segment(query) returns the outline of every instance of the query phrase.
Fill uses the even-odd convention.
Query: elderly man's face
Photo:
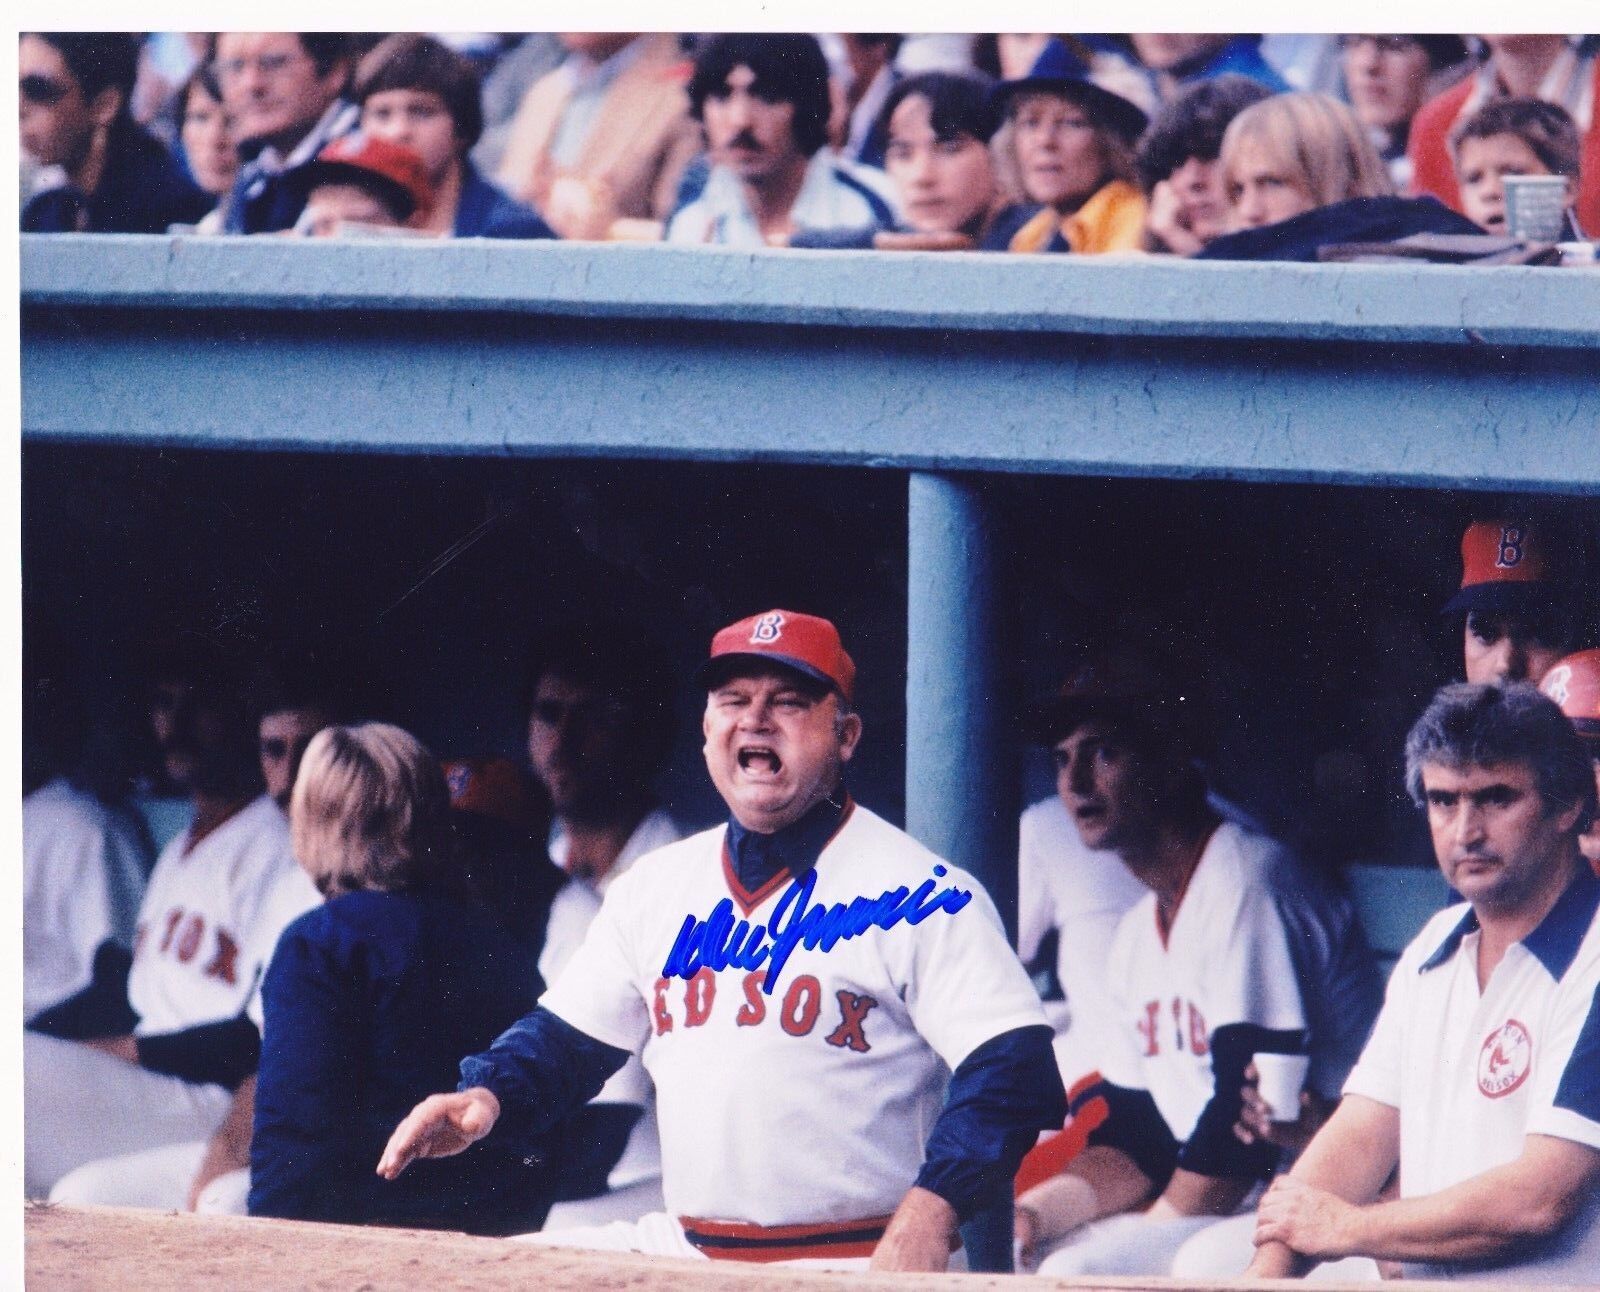
[[[1452,767],[1426,762],[1421,769],[1424,795],[1436,858],[1448,883],[1477,908],[1498,914],[1514,914],[1528,908],[1560,877],[1560,863],[1570,845],[1570,834],[1580,814],[1582,805],[1551,811],[1539,793],[1534,769],[1525,762]]]
[[[304,137],[337,98],[344,80],[345,65],[337,63],[321,74],[296,33],[224,32],[217,37],[215,65],[224,100],[234,122],[235,138],[239,141],[264,141],[286,149]]]
[[[713,163],[727,167],[744,180],[757,183],[793,166],[801,155],[794,133],[795,106],[791,102],[766,98],[752,69],[739,64],[729,74],[724,84],[707,96],[703,106],[703,121]]]
[[[703,722],[704,752],[710,777],[736,819],[747,829],[771,834],[796,821],[833,791],[860,738],[861,722],[855,714],[840,715],[838,696],[785,667],[756,665],[723,681],[709,692]]]

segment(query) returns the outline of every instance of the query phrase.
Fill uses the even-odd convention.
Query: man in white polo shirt
[[[1600,1266],[1600,885],[1579,854],[1578,838],[1596,811],[1595,785],[1581,740],[1556,705],[1525,683],[1445,686],[1412,730],[1406,745],[1407,784],[1414,799],[1426,809],[1439,865],[1466,902],[1437,915],[1400,957],[1374,1034],[1345,1087],[1344,1101],[1289,1174],[1275,1182],[1260,1205],[1252,1275],[1274,1277],[1304,1272],[1320,1260],[1352,1254],[1401,1263],[1408,1278],[1488,1279],[1504,1283],[1587,1283]],[[1401,1197],[1391,1202],[1372,1201],[1398,1166]]]

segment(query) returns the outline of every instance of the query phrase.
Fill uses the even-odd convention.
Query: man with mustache
[[[1600,885],[1579,852],[1579,837],[1596,813],[1595,782],[1581,737],[1554,702],[1526,683],[1453,684],[1440,690],[1405,742],[1407,787],[1427,817],[1439,866],[1464,902],[1438,914],[1403,953],[1392,975],[1383,1011],[1335,1112],[1288,1174],[1276,1181],[1260,1204],[1252,1276],[1280,1277],[1304,1273],[1321,1261],[1355,1254],[1402,1263],[1406,1279],[1485,1279],[1504,1285],[1587,1283],[1600,1265]],[[1400,1198],[1374,1201],[1397,1168]]]
[[[702,1259],[793,1260],[839,1268],[946,1270],[960,1222],[1009,1195],[1014,1169],[1041,1130],[1059,1125],[1066,1108],[1040,1004],[982,887],[852,800],[842,778],[862,733],[853,705],[855,667],[829,620],[775,609],[717,632],[703,670],[705,762],[731,820],[652,854],[612,884],[583,944],[537,1008],[482,1054],[464,1059],[459,1091],[426,1099],[396,1128],[377,1170],[391,1180],[418,1158],[457,1154],[493,1130],[514,1146],[590,1095],[632,1053],[640,1051],[657,1087],[666,1214],[540,1237],[540,1242]]]
[[[665,237],[670,242],[748,247],[787,245],[796,232],[835,229],[888,229],[896,223],[893,200],[882,172],[844,162],[826,147],[831,106],[828,63],[816,38],[803,34],[727,34],[712,39],[698,56],[688,90],[693,113],[704,125],[712,167],[702,192],[673,216]]]

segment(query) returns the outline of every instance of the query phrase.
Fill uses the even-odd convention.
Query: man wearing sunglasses
[[[21,213],[22,232],[163,233],[171,224],[192,223],[207,213],[212,203],[161,144],[133,121],[127,107],[136,74],[139,42],[129,33],[24,33],[19,40],[19,141],[21,150],[42,166],[60,167],[66,182],[35,195]]]

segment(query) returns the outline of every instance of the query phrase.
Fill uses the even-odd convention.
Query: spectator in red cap
[[[1591,235],[1600,225],[1600,40],[1593,36],[1527,34],[1480,36],[1489,56],[1475,74],[1425,104],[1414,118],[1409,145],[1416,192],[1435,196],[1457,210],[1463,209],[1449,141],[1456,127],[1491,100],[1512,97],[1532,97],[1561,106],[1573,117],[1582,140],[1582,178],[1575,205],[1578,222]]]
[[[1549,669],[1539,688],[1560,706],[1582,738],[1594,764],[1597,794],[1600,794],[1600,649],[1589,649],[1566,656]],[[1600,821],[1595,821],[1579,839],[1579,848],[1596,873],[1600,875]]]
[[[363,57],[356,69],[352,96],[361,113],[361,128],[368,136],[410,148],[421,156],[434,196],[411,219],[411,227],[443,237],[550,238],[556,235],[536,212],[507,195],[481,175],[468,156],[483,130],[480,80],[469,59],[430,36],[403,32],[384,39]]]
[[[1447,616],[1462,616],[1465,677],[1472,684],[1525,680],[1537,683],[1559,658],[1573,648],[1578,629],[1578,552],[1572,538],[1555,523],[1541,519],[1504,517],[1472,523],[1462,536],[1462,585],[1442,610]]]
[[[310,237],[336,237],[349,225],[399,229],[431,202],[433,193],[421,157],[409,148],[358,133],[333,141],[314,161],[296,171],[296,182],[304,188],[307,197],[295,231]]]
[[[843,776],[861,738],[862,720],[851,708],[856,670],[832,622],[807,614],[775,609],[728,626],[716,634],[700,677],[707,693],[702,727],[707,768],[731,815],[728,822],[663,849],[612,886],[587,938],[539,1006],[483,1053],[463,1059],[458,1090],[426,1099],[396,1128],[377,1170],[393,1180],[420,1158],[452,1156],[491,1133],[512,1144],[584,1097],[633,1053],[642,1053],[659,1092],[667,1214],[540,1238],[550,1243],[705,1259],[829,1261],[836,1268],[935,1271],[948,1268],[959,1222],[1008,1193],[1017,1162],[1041,1129],[1059,1124],[1066,1107],[1038,1000],[980,886],[850,799]]]
[[[1090,254],[1137,249],[1141,245],[1146,210],[1144,198],[1135,183],[1134,147],[1147,122],[1143,110],[1082,74],[1066,47],[1052,41],[1026,77],[1002,82],[995,93],[1004,113],[1020,183],[1029,204],[1010,208],[998,217],[983,244],[989,249],[1017,252],[1067,252]]]

